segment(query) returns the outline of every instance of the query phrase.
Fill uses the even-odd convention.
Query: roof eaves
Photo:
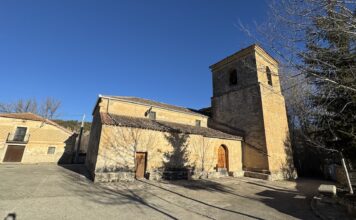
[[[72,132],[56,123],[53,121],[42,117],[38,115],[31,112],[25,112],[23,113],[9,113],[4,115],[0,115],[0,117],[13,118],[13,119],[24,120],[33,121],[37,121],[41,122],[46,123],[49,125],[55,126],[56,127],[60,129],[69,134],[74,134],[74,132]],[[27,114],[34,116],[34,118],[22,118],[16,117],[16,115],[20,115]]]
[[[167,130],[163,129],[160,127],[148,127],[137,125],[131,125],[123,124],[121,123],[116,121],[114,116],[111,116],[111,114],[103,113],[104,116],[104,114],[106,115],[110,118],[110,122],[105,121],[101,120],[101,121],[104,125],[113,126],[135,128],[146,130],[150,130],[164,132],[170,132]],[[222,136],[216,135],[210,135],[204,134],[197,132],[192,132],[182,131],[181,129],[177,128],[172,128],[171,132],[176,132],[185,134],[200,135],[204,137],[214,138],[230,140],[242,140],[243,138],[239,136],[232,135],[224,133],[220,131],[209,128],[202,128],[205,129],[213,130],[223,134]],[[189,125],[181,124],[184,126],[191,126]],[[170,123],[175,124],[175,123],[169,122],[167,123]],[[176,123],[176,124],[180,124],[178,123]],[[231,137],[226,137],[229,136]]]
[[[218,68],[231,62],[234,60],[234,57],[239,56],[239,58],[242,58],[246,56],[252,52],[253,51],[255,51],[255,53],[261,52],[264,54],[259,53],[259,54],[268,59],[270,59],[275,62],[276,62],[277,66],[279,63],[279,61],[272,56],[258,44],[255,43],[232,54],[222,59],[208,67],[212,70],[218,69]]]
[[[192,111],[186,108],[188,110],[187,112],[174,109],[167,107],[158,106],[153,104],[148,104],[136,101],[124,99],[123,98],[119,98],[111,96],[106,96],[102,95],[98,98],[106,98],[114,100],[117,100],[125,102],[130,103],[147,106],[149,107],[153,107],[161,109],[165,109],[166,110],[178,112],[182,113],[195,115],[200,116],[205,118],[209,118],[208,116],[198,113]],[[185,107],[182,107],[177,106],[175,107],[183,108]],[[134,96],[133,98],[135,98]],[[94,109],[95,111],[95,108]]]
[[[99,102],[102,97],[102,96],[103,95],[99,94],[93,109],[92,111],[92,115],[94,115],[96,109]]]

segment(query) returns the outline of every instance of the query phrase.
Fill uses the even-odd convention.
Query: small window
[[[152,111],[150,111],[149,114],[149,119],[154,120],[156,120],[156,112]]]
[[[267,80],[269,85],[272,86],[272,75],[270,70],[269,67],[266,67]]]
[[[17,127],[15,132],[13,140],[16,141],[24,141],[26,135],[27,129],[26,127]]]
[[[230,73],[229,77],[230,85],[237,85],[237,71],[236,70],[232,70]]]
[[[195,126],[200,127],[201,127],[201,121],[200,120],[196,120],[195,122]]]
[[[47,154],[54,154],[55,152],[56,147],[51,146],[49,147],[48,148]]]

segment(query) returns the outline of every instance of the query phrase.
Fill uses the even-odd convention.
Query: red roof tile
[[[70,134],[72,134],[74,133],[70,131],[56,123],[48,119],[42,117],[33,113],[29,112],[24,112],[26,113],[4,113],[0,114],[0,117],[9,118],[19,119],[24,120],[41,121],[46,122],[46,123],[57,127]]]
[[[200,127],[183,124],[176,123],[157,120],[153,120],[145,118],[132,117],[105,113],[100,113],[101,121],[103,124],[108,125],[127,127],[139,128],[159,131],[166,132],[175,132],[189,134],[194,134],[201,135],[206,137],[228,139],[241,140],[242,138],[238,136],[232,135],[213,129],[205,127]]]

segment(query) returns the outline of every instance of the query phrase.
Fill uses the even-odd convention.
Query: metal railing
[[[13,133],[9,133],[7,137],[7,142],[10,143],[28,143],[30,135],[31,134],[20,135]]]

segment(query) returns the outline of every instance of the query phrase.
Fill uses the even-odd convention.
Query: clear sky
[[[21,98],[36,98],[40,100],[48,96],[61,100],[62,104],[60,111],[62,119],[80,119],[79,113],[90,115],[99,94],[133,96],[145,98],[185,107],[198,108],[210,106],[210,98],[212,94],[212,85],[209,65],[254,42],[243,34],[238,27],[239,20],[248,25],[263,21],[266,15],[266,2],[262,0],[214,0],[195,0],[189,1],[177,0],[147,1],[129,0],[125,1],[113,0],[87,1],[77,0],[0,0],[0,73],[1,77],[0,102],[11,102]]]

